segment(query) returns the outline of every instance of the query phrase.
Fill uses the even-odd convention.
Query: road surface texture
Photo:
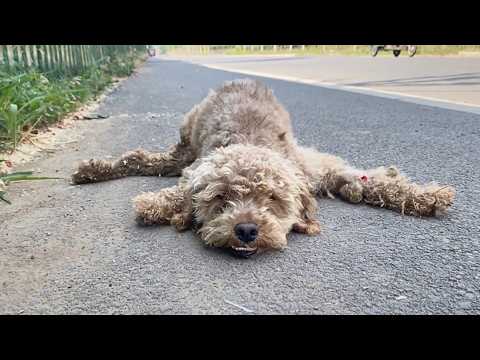
[[[138,227],[134,220],[131,198],[143,191],[154,191],[175,184],[178,178],[134,177],[90,185],[72,186],[67,180],[79,160],[121,155],[124,151],[140,147],[160,152],[177,140],[179,126],[185,113],[222,82],[243,76],[182,62],[152,59],[104,101],[98,112],[110,115],[108,119],[79,121],[75,131],[80,140],[23,168],[39,170],[44,174],[62,176],[65,180],[10,185],[11,206],[0,205],[0,313],[49,314],[441,314],[480,314],[480,184],[480,115],[470,114],[279,80],[263,79],[290,112],[299,143],[340,155],[361,168],[395,163],[418,182],[436,181],[454,185],[458,192],[455,204],[443,219],[426,219],[408,217],[383,209],[344,203],[339,200],[320,199],[318,217],[323,227],[322,234],[312,237],[291,233],[286,251],[266,253],[247,259],[238,259],[221,250],[206,247],[190,232],[178,233],[170,226]]]
[[[438,99],[458,103],[476,105],[480,111],[480,57],[451,57],[417,56],[410,58],[405,55],[396,58],[392,56],[386,57],[350,56],[312,56],[308,57],[280,56],[207,56],[184,58],[190,61],[225,70],[255,72],[277,76],[294,77],[298,79],[355,88],[360,90],[365,89],[396,94],[411,95],[417,97]]]

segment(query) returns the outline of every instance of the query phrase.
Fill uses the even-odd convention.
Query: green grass
[[[44,177],[34,176],[32,171],[24,171],[22,172],[18,172],[10,173],[6,174],[0,173],[0,200],[9,204],[12,204],[6,197],[6,186],[13,182],[24,181],[33,181],[53,179],[60,179],[55,177]],[[0,164],[6,160],[0,159]]]
[[[22,140],[27,131],[55,122],[76,109],[79,105],[96,96],[112,83],[112,77],[122,77],[130,75],[134,70],[137,57],[133,56],[124,56],[120,57],[113,57],[105,61],[101,61],[84,69],[74,76],[58,72],[43,73],[35,69],[14,69],[0,68],[0,151],[14,150]]]
[[[136,62],[141,57],[125,55],[106,59],[73,74],[58,70],[47,73],[43,73],[35,69],[13,68],[0,68],[0,151],[12,151],[21,143],[24,136],[34,128],[44,126],[59,120],[67,114],[75,110],[83,103],[101,93],[112,81],[113,77],[124,77],[129,75],[134,71]],[[45,180],[58,178],[39,176],[34,176],[32,171],[26,171],[7,173],[0,172],[0,202],[11,203],[6,197],[7,187],[11,182]],[[0,164],[7,160],[0,159]]]

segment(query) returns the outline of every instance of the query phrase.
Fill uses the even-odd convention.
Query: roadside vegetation
[[[146,59],[146,54],[141,51],[124,51],[116,53],[112,53],[107,56],[92,60],[74,68],[68,68],[64,66],[52,66],[46,70],[39,67],[30,67],[20,63],[0,63],[0,151],[4,156],[0,156],[0,202],[11,203],[6,197],[7,187],[11,182],[56,179],[44,176],[34,176],[32,171],[12,171],[13,166],[11,162],[5,159],[5,154],[10,154],[15,151],[20,144],[36,134],[38,130],[62,119],[68,114],[75,111],[88,101],[94,99],[118,78],[129,76],[138,64]],[[83,59],[86,53],[82,53]]]
[[[24,139],[39,128],[57,121],[69,113],[76,110],[82,104],[100,94],[105,88],[111,84],[114,78],[128,76],[134,71],[137,56],[127,55],[119,59],[105,60],[92,64],[74,76],[57,71],[47,72],[42,72],[37,69],[30,69],[20,68],[14,70],[0,67],[0,152],[14,150]]]
[[[23,172],[1,173],[0,171],[0,200],[9,204],[11,204],[10,202],[6,197],[6,186],[13,182],[24,181],[32,181],[52,179],[59,179],[52,177],[42,177],[34,176],[32,171],[21,171]],[[0,158],[0,163],[7,161]]]

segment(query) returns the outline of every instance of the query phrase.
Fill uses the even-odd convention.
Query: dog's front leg
[[[166,224],[170,224],[176,227],[178,231],[188,230],[192,225],[192,218],[191,203],[184,191],[179,185],[163,189],[157,193],[149,192],[136,196],[133,200],[137,222],[143,225]]]
[[[117,160],[112,162],[103,160],[98,160],[92,159],[88,161],[83,161],[79,166],[77,170],[72,176],[72,182],[76,184],[98,182],[116,179],[128,176],[180,176],[183,168],[193,163],[192,154],[189,148],[181,144],[176,144],[169,151],[162,153],[151,153],[142,149],[128,152],[124,154]]]

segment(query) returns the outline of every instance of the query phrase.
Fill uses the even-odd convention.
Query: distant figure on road
[[[156,51],[155,48],[149,48],[147,51],[149,56],[152,57],[154,57],[156,55]]]
[[[378,54],[379,50],[392,51],[395,57],[399,56],[402,50],[408,51],[408,53],[409,57],[413,57],[415,54],[417,49],[416,45],[370,45],[371,53],[372,56],[374,57]]]

